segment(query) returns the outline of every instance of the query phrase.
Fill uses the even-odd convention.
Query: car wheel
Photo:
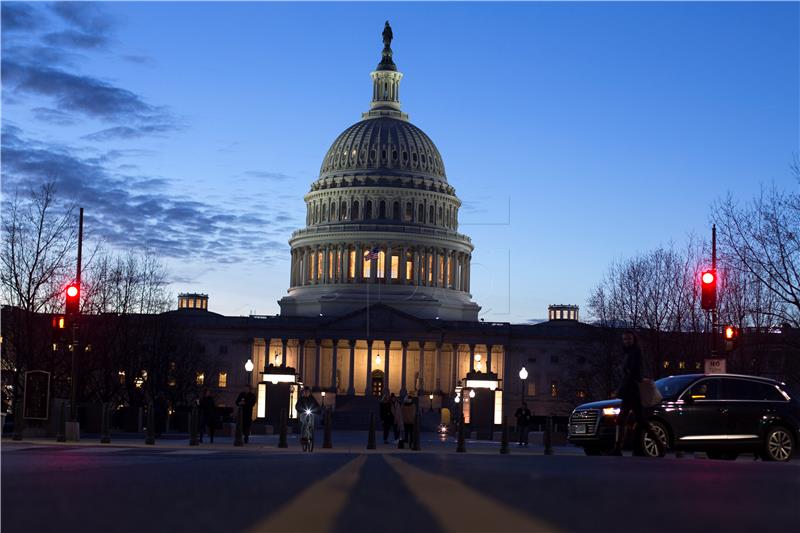
[[[707,458],[714,460],[735,460],[739,457],[737,453],[730,452],[726,452],[715,450],[710,451],[706,452]]]
[[[790,460],[794,452],[794,440],[790,432],[786,428],[778,426],[769,429],[766,434],[765,443],[765,448],[763,456],[765,460],[785,462]]]
[[[668,431],[665,426],[660,422],[655,421],[650,423],[650,427],[651,431],[642,431],[640,438],[640,448],[644,455],[648,457],[663,457],[668,445]],[[659,442],[654,441],[656,437]]]

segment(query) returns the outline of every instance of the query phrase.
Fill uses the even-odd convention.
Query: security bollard
[[[57,442],[66,442],[66,402],[62,402],[61,405],[56,438]]]
[[[199,445],[198,430],[198,405],[193,405],[190,413],[189,422],[189,430],[190,434],[189,445],[191,446],[195,446]]]
[[[552,444],[552,432],[553,424],[552,417],[548,417],[546,422],[545,429],[543,434],[544,454],[547,455],[553,455]]]
[[[110,407],[108,403],[102,404],[101,423],[101,434],[100,443],[104,444],[111,443],[110,430]]]
[[[15,400],[14,419],[14,424],[13,441],[21,441],[23,438],[24,423],[23,420],[24,417],[22,401],[20,400]]]
[[[147,410],[147,425],[145,443],[147,445],[155,445],[155,424],[154,407],[152,403],[149,403]]]
[[[278,448],[288,448],[287,437],[287,418],[286,409],[282,409],[280,417],[280,430]]]
[[[375,428],[375,420],[374,413],[371,413],[370,416],[369,428],[368,437],[367,449],[376,449]]]
[[[458,422],[458,436],[456,452],[459,453],[466,453],[464,434],[464,419],[462,414]]]
[[[500,454],[509,454],[508,430],[507,419],[504,415],[502,423],[501,443],[500,450]]]
[[[331,421],[331,413],[330,409],[327,409],[324,414],[324,435],[323,448],[332,448]]]
[[[237,409],[236,421],[235,430],[234,446],[240,447],[244,445],[243,438],[243,415],[241,405]]]
[[[420,438],[420,423],[421,421],[419,412],[418,410],[415,416],[415,420],[412,438],[413,443],[412,444],[411,449],[415,451],[421,451]]]

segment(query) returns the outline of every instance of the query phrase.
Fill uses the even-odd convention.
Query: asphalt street
[[[496,444],[468,443],[468,454],[454,454],[452,441],[439,444],[433,435],[424,441],[422,453],[379,444],[378,450],[369,451],[350,446],[304,454],[295,447],[279,451],[268,442],[252,443],[248,448],[168,446],[68,444],[2,441],[2,530],[6,532],[89,531],[345,531],[349,532],[506,531],[794,531],[800,520],[800,461],[782,464],[742,459],[734,462],[692,458],[587,457],[559,448],[553,456],[542,455],[540,450],[511,448],[511,455],[498,455]]]

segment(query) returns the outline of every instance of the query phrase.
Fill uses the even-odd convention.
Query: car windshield
[[[688,386],[692,382],[696,379],[696,376],[672,376],[660,379],[655,382],[656,386],[664,399],[669,399],[674,398]]]

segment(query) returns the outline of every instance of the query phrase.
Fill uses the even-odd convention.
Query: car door
[[[743,378],[725,378],[723,382],[722,395],[728,405],[727,435],[730,441],[752,441],[759,438],[763,417],[770,417],[775,411],[775,402],[785,400],[774,385],[760,381]]]
[[[676,440],[681,446],[703,446],[724,440],[726,433],[726,406],[722,399],[722,387],[721,378],[713,377],[700,379],[689,387],[680,397],[676,405],[677,413],[673,427]]]

